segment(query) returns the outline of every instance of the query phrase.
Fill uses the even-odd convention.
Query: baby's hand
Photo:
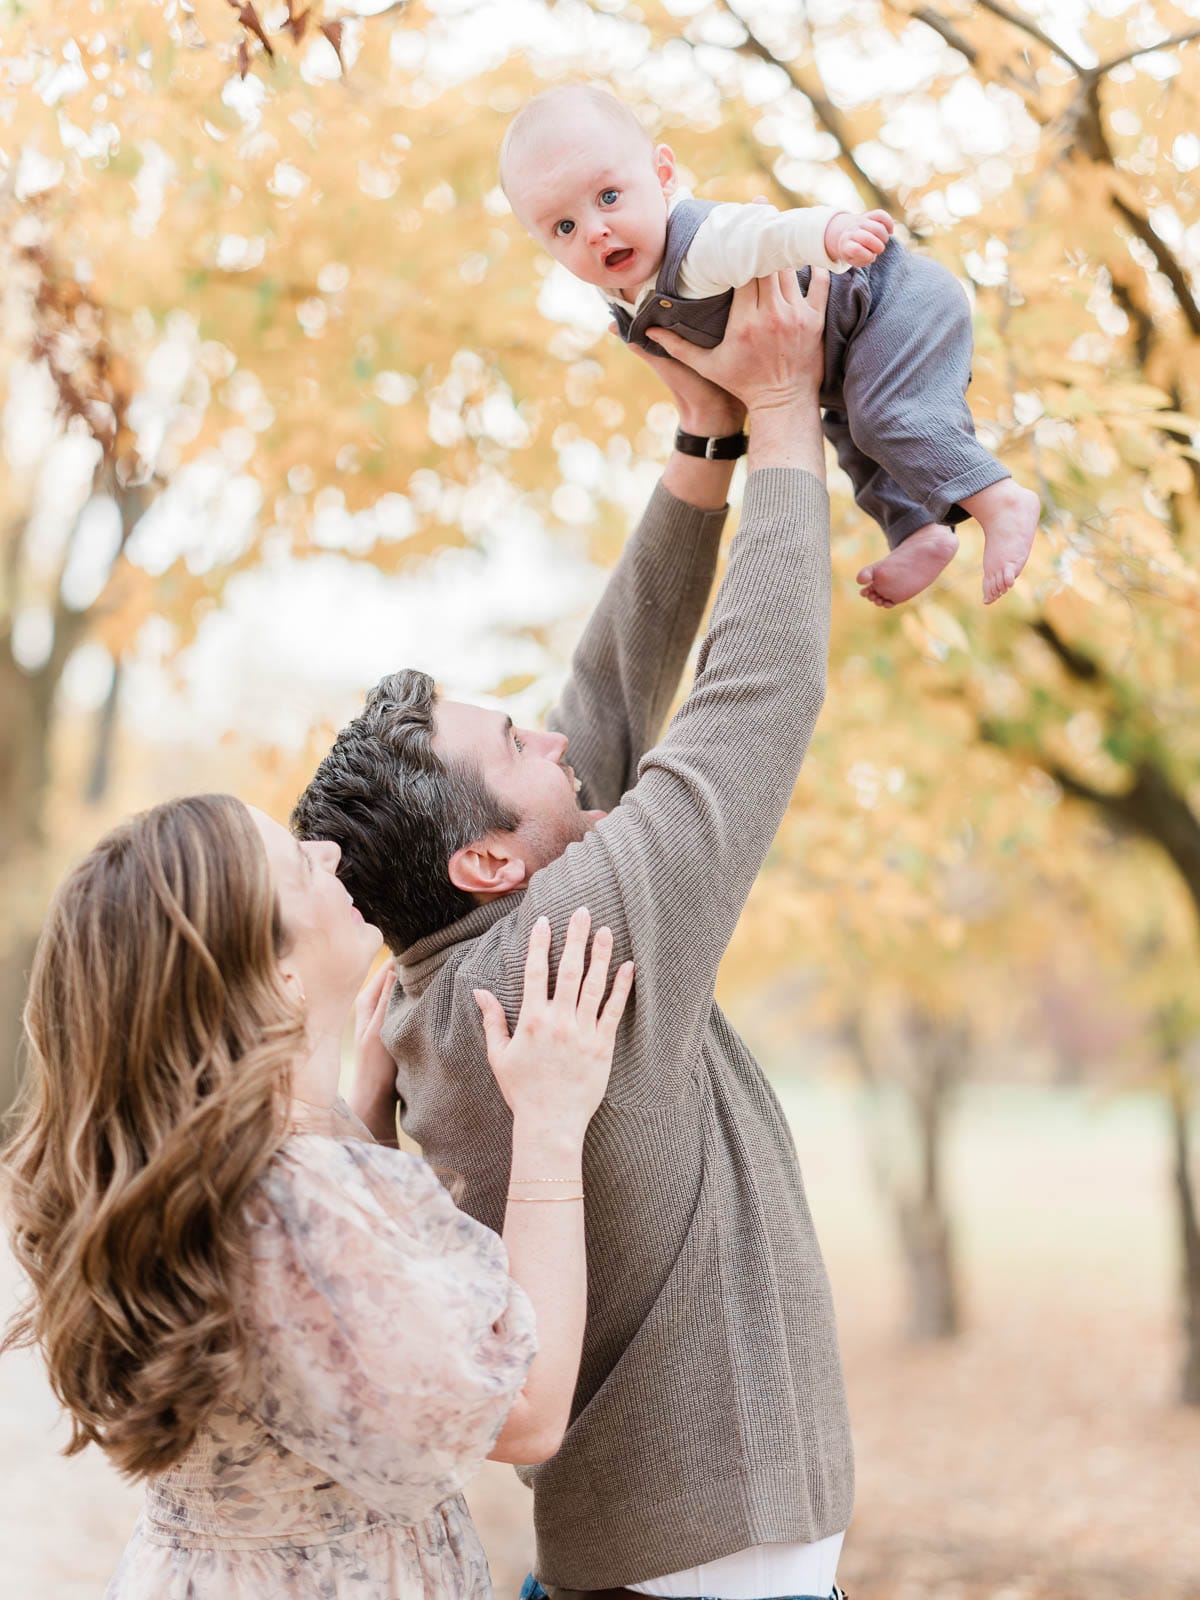
[[[839,212],[828,223],[824,238],[824,247],[831,261],[843,261],[856,266],[866,265],[883,252],[895,226],[892,217],[884,210],[874,210],[866,214]]]

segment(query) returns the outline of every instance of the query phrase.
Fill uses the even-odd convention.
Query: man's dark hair
[[[468,913],[475,901],[451,882],[447,871],[451,855],[490,832],[515,830],[520,819],[492,795],[478,767],[470,762],[445,762],[433,752],[435,685],[427,673],[405,669],[381,680],[368,695],[363,712],[344,727],[292,811],[291,827],[301,840],[331,839],[342,849],[338,873],[365,919],[379,927],[389,948],[398,953]]]

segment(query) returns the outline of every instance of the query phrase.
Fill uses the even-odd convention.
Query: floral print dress
[[[492,1593],[487,1561],[459,1491],[489,1453],[536,1351],[530,1301],[507,1274],[504,1247],[496,1235],[457,1210],[428,1165],[416,1156],[353,1139],[299,1133],[290,1137],[262,1180],[250,1208],[253,1281],[244,1306],[251,1360],[242,1391],[212,1411],[186,1456],[172,1469],[148,1481],[145,1507],[107,1592],[107,1600],[464,1600],[486,1600]]]

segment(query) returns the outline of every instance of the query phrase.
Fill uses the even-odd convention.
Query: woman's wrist
[[[378,1140],[381,1130],[386,1131],[393,1142],[396,1137],[396,1117],[397,1097],[394,1078],[386,1084],[368,1085],[352,1079],[346,1094],[346,1102],[355,1116],[369,1128]]]
[[[575,1179],[581,1174],[583,1145],[586,1126],[564,1126],[560,1121],[548,1122],[538,1113],[517,1111],[514,1115],[512,1144],[513,1148],[512,1172],[522,1177]]]

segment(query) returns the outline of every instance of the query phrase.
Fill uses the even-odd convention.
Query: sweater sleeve
[[[715,207],[702,222],[683,260],[678,283],[680,293],[689,298],[704,298],[744,284],[773,272],[810,266],[841,272],[847,265],[830,259],[824,248],[824,233],[836,210],[831,207],[796,208],[781,212],[768,205],[724,203]]]
[[[641,756],[659,735],[673,700],[711,590],[726,511],[701,511],[681,501],[659,484],[613,572],[575,652],[563,694],[547,720],[548,727],[569,737],[568,759],[583,785],[579,800],[585,808],[613,809],[633,782]]]
[[[519,1010],[525,951],[533,921],[543,913],[551,919],[557,961],[569,914],[582,904],[614,933],[614,964],[632,956],[637,964],[635,991],[618,1039],[609,1099],[645,1105],[677,1098],[694,1068],[708,1021],[718,966],[788,803],[824,697],[830,609],[829,515],[827,494],[814,476],[798,470],[765,469],[748,478],[741,523],[701,650],[694,685],[660,743],[642,758],[636,785],[616,810],[532,878],[521,906],[477,940],[460,976],[467,1005],[475,982],[494,989],[513,1023]]]

